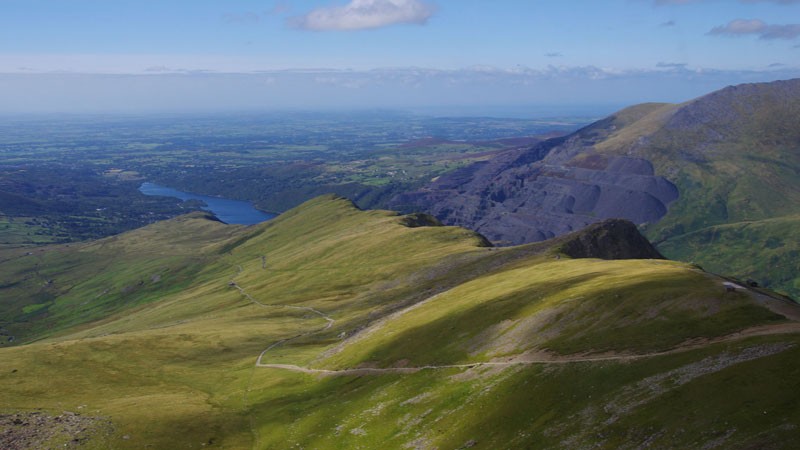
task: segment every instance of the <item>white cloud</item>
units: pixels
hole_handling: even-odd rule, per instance
[[[741,36],[742,35],[757,35],[762,39],[768,40],[779,39],[791,40],[800,37],[800,24],[770,25],[759,19],[739,19],[729,22],[727,25],[715,27],[707,34],[714,35]]]
[[[761,20],[757,19],[737,19],[728,23],[727,25],[714,27],[708,34],[724,34],[735,35],[759,33],[767,27],[767,24]]]
[[[771,25],[767,27],[767,29],[760,34],[760,39],[786,39],[790,40],[800,37],[800,24],[789,24],[785,25]]]
[[[346,5],[321,8],[313,10],[305,15],[291,18],[289,22],[292,26],[302,29],[317,31],[344,31],[379,28],[397,24],[425,24],[434,12],[434,6],[419,0],[352,0]]]

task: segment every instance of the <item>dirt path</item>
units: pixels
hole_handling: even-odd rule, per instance
[[[245,410],[248,408],[249,400],[249,394],[252,388],[253,378],[256,369],[260,367],[266,367],[262,363],[262,359],[267,352],[272,349],[293,340],[316,333],[324,331],[332,327],[335,320],[315,308],[291,305],[273,304],[264,303],[258,300],[251,295],[241,286],[234,279],[245,270],[241,265],[237,265],[237,274],[229,281],[228,285],[237,289],[241,295],[256,305],[267,309],[281,308],[307,311],[319,316],[327,322],[324,327],[283,339],[273,343],[260,353],[250,374],[248,382],[243,394],[243,406]],[[250,429],[255,443],[254,448],[260,448],[260,437],[256,426],[255,417],[251,414],[249,418]]]
[[[545,352],[528,353],[502,360],[461,364],[441,365],[430,365],[415,367],[389,368],[354,368],[334,370],[310,368],[286,364],[269,364],[259,363],[257,367],[294,371],[308,374],[327,375],[371,375],[413,373],[424,370],[465,369],[479,367],[508,367],[522,365],[547,364],[567,364],[585,362],[627,361],[656,357],[686,352],[720,343],[736,341],[750,337],[772,335],[800,333],[800,323],[793,322],[773,325],[754,327],[724,336],[708,339],[696,339],[682,344],[670,350],[640,354],[632,354],[610,353],[583,355],[557,355]]]
[[[793,321],[785,323],[752,327],[728,335],[712,338],[698,338],[684,342],[669,350],[657,352],[638,354],[612,352],[587,354],[559,355],[542,351],[529,352],[499,360],[461,364],[439,365],[429,365],[414,367],[375,368],[317,369],[288,364],[272,364],[263,362],[266,353],[275,348],[293,340],[327,330],[333,326],[335,319],[312,307],[263,303],[252,296],[232,278],[228,285],[237,289],[241,295],[260,307],[293,309],[311,312],[326,321],[326,325],[321,328],[302,333],[274,342],[260,353],[255,364],[255,368],[265,368],[328,376],[345,375],[371,375],[413,373],[425,370],[466,369],[484,366],[489,367],[508,367],[522,365],[547,364],[567,364],[585,362],[630,361],[686,352],[720,343],[731,342],[757,336],[800,333],[800,309],[792,305],[786,305],[782,300],[757,292],[752,293],[756,301]],[[436,298],[438,294],[423,301],[389,315],[377,322],[382,323],[416,308]],[[376,330],[376,322],[357,338],[363,338]],[[243,273],[243,268],[239,264],[237,275]]]
[[[229,286],[236,288],[240,294],[258,306],[265,308],[276,308],[300,310],[310,312],[318,316],[326,321],[326,325],[321,328],[313,330],[280,340],[272,344],[261,352],[256,361],[256,367],[265,367],[261,360],[268,351],[285,343],[296,339],[327,330],[333,326],[335,320],[322,312],[312,307],[308,307],[292,305],[274,304],[263,303],[252,296],[232,278],[229,282]],[[237,275],[243,273],[243,268],[239,264]]]

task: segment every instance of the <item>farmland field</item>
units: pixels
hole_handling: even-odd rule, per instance
[[[481,118],[437,118],[397,112],[317,113],[296,112],[251,114],[116,116],[36,116],[6,117],[0,124],[0,245],[28,245],[77,241],[111,235],[201,208],[201,203],[143,195],[137,189],[146,180],[188,192],[253,202],[261,210],[279,213],[321,194],[335,193],[352,199],[363,208],[381,207],[395,193],[423,185],[432,178],[511,147],[529,145],[550,136],[566,133],[589,121],[589,117],[565,117],[534,120]]]

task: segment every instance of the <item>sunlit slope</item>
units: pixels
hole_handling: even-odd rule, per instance
[[[40,410],[54,416],[66,411],[110,419],[114,429],[87,430],[86,448],[487,448],[631,448],[648,443],[654,448],[701,447],[717,442],[728,448],[760,447],[791,448],[797,445],[799,357],[795,306],[740,287],[729,293],[722,280],[688,265],[661,260],[572,259],[558,252],[577,236],[532,245],[500,249],[487,248],[481,236],[459,228],[438,226],[426,216],[400,216],[384,211],[360,211],[341,198],[323,196],[266,223],[247,228],[202,225],[215,232],[193,243],[182,224],[166,222],[135,235],[121,235],[115,247],[119,259],[150,242],[165,244],[179,238],[208,260],[188,276],[182,287],[31,344],[0,349],[0,413]],[[62,262],[62,275],[90,285],[96,275]],[[86,248],[52,249],[70,255]]]
[[[325,197],[308,203],[270,223],[250,228],[226,227],[202,217],[190,216],[119,236],[108,253],[100,252],[102,242],[84,247],[54,248],[44,252],[39,260],[58,260],[61,272],[53,274],[79,286],[101,284],[98,277],[116,282],[131,278],[130,273],[149,273],[150,260],[165,252],[175,258],[185,252],[202,254],[208,262],[195,270],[181,289],[165,289],[154,302],[118,306],[111,315],[73,329],[71,334],[38,343],[2,350],[4,365],[10,371],[1,380],[4,394],[0,409],[16,411],[37,408],[53,411],[67,410],[110,417],[116,426],[114,438],[89,440],[106,449],[110,439],[121,448],[141,448],[149,444],[161,449],[222,442],[233,449],[251,446],[249,386],[255,374],[254,360],[268,345],[318,328],[326,323],[305,309],[287,308],[282,305],[337,309],[336,325],[323,336],[306,343],[314,353],[326,347],[331,337],[366,322],[383,308],[398,307],[430,290],[443,289],[436,280],[460,278],[448,273],[455,261],[467,266],[489,253],[480,237],[466,230],[449,227],[416,227],[426,222],[425,217],[401,216],[387,212],[360,212],[347,200]],[[110,254],[127,261],[128,272],[102,273],[78,256],[94,252],[95,257]],[[230,239],[217,239],[221,235],[192,235],[191,227],[221,228]],[[290,349],[299,363],[308,351],[299,346]],[[87,318],[76,316],[75,322],[85,322]]]
[[[365,337],[344,345],[341,350],[319,362],[319,366],[354,367],[363,364],[391,367],[455,364],[488,361],[501,357],[522,360],[548,352],[560,354],[618,352],[634,354],[667,350],[692,339],[726,335],[752,325],[779,320],[779,316],[755,304],[747,293],[727,293],[721,283],[709,279],[708,275],[690,270],[682,264],[665,261],[606,261],[580,259],[576,260],[542,261],[507,270],[463,284],[419,306],[375,325],[364,333]]]
[[[311,302],[317,307],[349,311],[386,306],[386,298],[394,298],[401,303],[430,289],[436,289],[435,279],[444,275],[452,277],[450,270],[473,260],[486,257],[490,252],[484,239],[473,232],[455,227],[421,226],[427,224],[438,225],[433,218],[422,216],[400,216],[390,211],[360,211],[347,199],[326,196],[308,202],[259,227],[240,240],[227,246],[236,262],[236,282],[246,287],[249,293],[269,303],[296,303]],[[430,271],[421,270],[438,266]]]

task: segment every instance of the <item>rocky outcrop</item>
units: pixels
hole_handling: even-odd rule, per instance
[[[426,227],[438,227],[443,225],[440,221],[433,216],[428,214],[422,213],[414,213],[405,215],[400,218],[401,225],[411,228]]]
[[[591,225],[580,231],[563,237],[563,243],[559,246],[561,253],[574,258],[596,258],[609,260],[628,259],[665,259],[640,232],[632,222],[626,220],[612,219]]]

